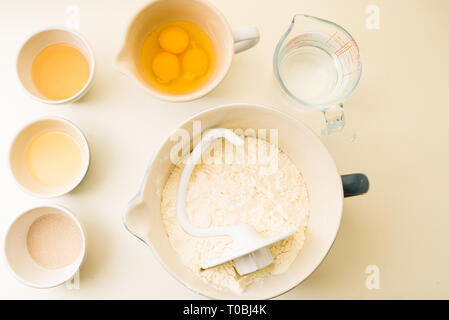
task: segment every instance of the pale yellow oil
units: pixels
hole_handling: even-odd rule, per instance
[[[182,20],[173,20],[158,25],[145,39],[142,46],[140,55],[141,65],[145,75],[151,84],[162,92],[172,94],[184,94],[194,92],[203,86],[211,77],[215,69],[216,61],[216,53],[214,44],[209,35],[197,25],[191,22]],[[166,52],[161,46],[160,41],[160,37],[164,30],[172,27],[178,27],[183,29],[188,35],[188,44],[186,49],[181,52]],[[170,80],[158,78],[154,72],[154,68],[155,57],[161,53],[166,53],[177,58],[179,62],[179,66],[174,66],[171,64],[172,60],[162,60],[162,64],[156,65],[162,73],[169,74]],[[206,65],[207,65],[206,71],[198,77],[192,76],[188,69],[194,69]],[[193,60],[185,57],[195,49],[200,49],[203,54],[200,56],[196,55]],[[177,45],[181,41],[185,40],[177,38],[174,34],[171,39],[167,39],[169,44]],[[179,76],[178,73],[176,69],[179,69]],[[187,61],[187,65],[183,62]]]
[[[76,48],[70,45],[62,43],[57,43],[47,47],[38,53],[33,62],[31,71],[33,84],[38,91],[46,98],[50,100],[64,100],[73,96],[83,88],[88,80],[90,73],[90,68],[87,60],[83,54]]]
[[[82,157],[80,148],[77,142],[68,134],[62,131],[48,131],[35,136],[28,146],[25,155],[25,161],[26,167],[31,177],[38,183],[46,187],[54,188],[63,187],[73,182],[78,177],[82,161]]]

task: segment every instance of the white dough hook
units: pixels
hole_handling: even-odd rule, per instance
[[[205,269],[219,265],[229,261],[233,260],[237,271],[241,276],[263,268],[271,264],[273,260],[269,247],[272,244],[289,237],[297,231],[293,230],[275,237],[270,238],[262,237],[250,226],[245,224],[233,226],[217,226],[206,228],[197,227],[191,224],[186,215],[185,211],[185,207],[187,188],[190,178],[195,166],[200,159],[204,148],[215,139],[224,138],[233,144],[239,146],[243,144],[244,140],[229,129],[221,128],[212,129],[205,133],[201,141],[193,150],[183,170],[178,188],[177,201],[177,218],[182,228],[191,235],[197,237],[230,236],[233,241],[233,246],[231,252],[217,260],[203,264],[201,268]]]

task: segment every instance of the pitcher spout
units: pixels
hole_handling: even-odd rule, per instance
[[[117,56],[114,62],[114,66],[121,72],[127,75],[132,75],[133,71],[133,61],[126,47],[123,47]]]

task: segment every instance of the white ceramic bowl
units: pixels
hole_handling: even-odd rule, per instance
[[[57,286],[71,279],[80,267],[86,255],[87,241],[87,236],[81,223],[72,212],[65,208],[55,205],[47,205],[40,207],[36,207],[26,211],[18,216],[11,224],[8,229],[4,243],[4,254],[10,270],[15,277],[26,285],[37,288],[48,288]],[[82,236],[82,249],[77,259],[70,265],[64,268],[49,270],[38,265],[29,254],[27,246],[27,235],[30,227],[36,219],[47,214],[62,214],[70,218],[78,227]]]
[[[20,131],[13,140],[10,150],[10,155],[9,159],[11,171],[16,181],[23,190],[37,197],[47,198],[60,196],[69,192],[75,188],[82,180],[86,174],[90,163],[90,153],[87,141],[81,130],[69,121],[61,118],[52,117],[48,117],[33,122],[29,124]],[[72,137],[77,143],[80,149],[82,160],[80,169],[77,177],[70,183],[64,186],[57,188],[50,188],[36,182],[31,176],[26,168],[25,159],[25,155],[28,145],[34,137],[43,132],[52,130],[63,131]]]
[[[342,180],[331,156],[319,138],[301,122],[274,109],[258,105],[235,104],[216,107],[200,113],[183,123],[180,127],[186,130],[192,135],[192,123],[195,119],[201,121],[203,131],[210,128],[219,127],[226,128],[278,129],[279,146],[301,171],[306,182],[310,199],[310,219],[305,244],[297,258],[285,273],[271,276],[253,284],[241,295],[229,290],[219,290],[207,284],[183,265],[178,255],[170,245],[161,217],[160,208],[162,190],[173,167],[170,157],[170,150],[178,141],[167,138],[156,153],[146,173],[140,190],[130,203],[124,215],[125,226],[134,235],[146,243],[155,251],[158,258],[167,271],[186,286],[196,292],[209,297],[220,299],[264,299],[271,298],[286,292],[299,284],[315,270],[325,257],[334,242],[341,220],[343,201],[343,194]],[[356,179],[346,179],[356,188],[344,190],[352,191],[352,196],[367,191],[367,181],[363,175],[355,175]],[[357,179],[361,180],[359,186],[354,183]]]
[[[93,51],[88,43],[82,35],[74,31],[63,28],[53,28],[40,31],[31,36],[23,45],[19,52],[16,65],[18,77],[25,90],[34,98],[39,101],[50,104],[59,104],[73,102],[81,98],[87,92],[91,85],[95,70],[95,60]],[[57,43],[66,43],[78,49],[84,55],[88,62],[90,69],[89,77],[83,88],[73,96],[62,100],[50,100],[43,96],[35,87],[32,80],[31,69],[34,59],[39,52],[48,46]]]

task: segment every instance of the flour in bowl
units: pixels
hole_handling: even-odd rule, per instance
[[[232,249],[232,240],[228,237],[194,237],[184,231],[178,222],[176,215],[176,202],[177,190],[184,164],[176,166],[169,177],[163,190],[161,208],[163,221],[170,243],[185,265],[205,281],[218,288],[228,288],[240,293],[257,278],[285,272],[297,256],[303,246],[309,217],[309,201],[305,182],[300,172],[288,157],[273,144],[266,141],[246,136],[245,144],[232,150],[232,161],[226,160],[226,152],[214,157],[220,161],[204,161],[195,167],[188,186],[186,201],[186,214],[192,224],[199,227],[224,226],[247,224],[255,229],[261,236],[272,237],[296,228],[297,232],[292,236],[270,246],[274,260],[273,264],[265,268],[243,276],[239,276],[232,261],[203,271],[200,266],[207,261],[213,261]],[[216,139],[202,154],[212,154],[217,150],[222,150],[223,139]],[[267,150],[263,161],[258,158],[255,151],[251,146],[257,146],[257,150]]]

